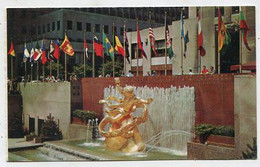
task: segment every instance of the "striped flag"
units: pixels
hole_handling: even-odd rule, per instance
[[[50,61],[54,61],[55,59],[54,54],[53,56],[54,52],[54,45],[52,39],[50,42],[49,50],[49,54],[48,58]]]
[[[240,10],[239,15],[240,24],[240,28],[242,31],[243,35],[243,39],[245,47],[250,51],[251,51],[251,49],[248,45],[248,43],[246,37],[249,30],[249,28],[246,21],[243,13],[242,10]]]
[[[201,27],[200,17],[200,13],[198,10],[198,42],[197,40],[198,46],[198,50],[200,51],[200,55],[203,56],[207,55],[206,54],[206,52],[203,46],[203,35]]]
[[[38,61],[41,56],[42,52],[40,47],[38,43],[38,41],[37,41],[34,53],[33,58],[35,61]]]
[[[150,26],[149,31],[149,36],[152,49],[156,56],[158,55],[158,54],[155,47],[155,39],[153,31],[153,30]]]
[[[130,61],[129,56],[130,58],[129,49],[129,44],[128,39],[126,33],[126,31],[124,31],[124,36],[125,48],[126,54],[125,52],[126,58],[127,60],[130,65]]]
[[[125,57],[125,54],[124,49],[120,41],[118,36],[116,34],[115,37],[115,50],[124,57]]]
[[[175,55],[172,48],[172,43],[169,33],[168,25],[166,23],[165,31],[166,29],[166,44],[167,52],[169,56],[170,60],[172,57],[175,57]]]
[[[25,42],[24,49],[24,57],[29,58],[30,56],[30,54],[27,48],[26,44]]]

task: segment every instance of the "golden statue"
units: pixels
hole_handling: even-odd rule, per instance
[[[107,104],[105,111],[108,115],[100,122],[99,127],[100,134],[105,137],[105,146],[111,149],[118,150],[126,152],[136,152],[145,150],[145,145],[142,140],[140,133],[137,126],[142,123],[143,123],[147,120],[148,114],[147,104],[151,103],[153,100],[150,98],[146,100],[141,99],[135,96],[134,92],[134,88],[131,86],[126,86],[123,90],[120,86],[120,82],[119,78],[115,78],[116,87],[119,91],[124,97],[123,99],[119,99],[113,96],[108,96],[106,100],[100,100],[99,103],[102,104]],[[136,108],[143,108],[143,114],[139,117],[135,117],[131,114],[136,111]],[[104,127],[109,124],[111,124],[106,132],[104,129]],[[109,101],[114,101],[118,104],[113,104]]]

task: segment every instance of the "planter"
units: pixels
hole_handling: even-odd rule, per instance
[[[234,147],[235,143],[234,137],[225,136],[211,135],[210,135],[207,141],[208,141],[209,144],[214,145],[223,146],[230,147]]]
[[[72,124],[86,125],[87,123],[84,119],[84,121],[77,117],[72,117]]]

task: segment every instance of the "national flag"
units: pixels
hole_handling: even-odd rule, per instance
[[[169,33],[168,25],[166,23],[165,31],[166,31],[165,35],[166,35],[165,39],[166,37],[166,44],[167,52],[169,56],[170,60],[172,57],[175,57],[175,55],[172,48],[172,43]]]
[[[61,45],[60,46],[61,51],[62,50],[67,54],[71,56],[75,55],[74,54],[74,51],[70,42],[68,39],[67,35],[65,33],[65,38]]]
[[[44,42],[42,45],[41,51],[42,49],[42,53],[41,60],[42,64],[45,65],[47,61],[46,52],[44,45]]]
[[[38,42],[37,40],[36,46],[34,52],[33,59],[36,61],[38,61],[41,56],[42,52],[41,53],[41,49],[38,43]]]
[[[149,35],[151,47],[156,56],[158,55],[158,54],[155,47],[155,39],[153,31],[153,30],[150,26],[149,31]]]
[[[53,56],[57,59],[59,59],[60,55],[59,41],[58,38],[55,42],[55,46]]]
[[[231,39],[222,20],[221,16],[220,9],[218,9],[218,51],[220,52],[224,45],[225,44],[226,46],[230,44],[229,43],[231,42]]]
[[[129,64],[130,64],[130,60],[129,57],[130,57],[129,50],[129,44],[128,39],[126,33],[126,31],[124,31],[124,39],[125,45],[125,49],[126,53],[125,51],[126,58]]]
[[[144,52],[141,40],[140,31],[139,30],[138,21],[136,25],[137,27],[137,37],[138,49],[142,50],[141,51],[141,55],[147,59],[146,53]],[[137,58],[139,57],[138,55]]]
[[[187,31],[184,38],[184,57],[186,58],[187,44],[189,42],[189,38],[188,31]]]
[[[13,47],[13,42],[11,42],[10,48],[8,54],[8,55],[15,56],[14,45]]]
[[[30,54],[27,48],[26,44],[25,42],[24,49],[24,57],[29,58],[30,56]]]
[[[94,36],[94,49],[96,56],[103,57],[103,48],[101,43],[95,35]]]
[[[50,42],[49,50],[49,54],[48,58],[50,61],[54,61],[55,60],[54,53],[54,45],[52,39]]]
[[[124,57],[125,57],[125,54],[124,49],[120,41],[118,36],[116,34],[115,37],[115,50]]]
[[[201,27],[200,17],[200,13],[198,10],[198,43],[197,41],[198,45],[198,50],[200,51],[200,55],[203,56],[207,55],[206,54],[206,52],[203,46],[203,33]]]
[[[33,57],[34,53],[34,49],[32,45],[31,44],[32,47],[30,53],[30,62],[32,67],[33,65],[33,61],[34,61]]]
[[[103,47],[107,49],[106,50],[107,55],[109,55],[113,61],[114,52],[114,49],[107,37],[103,31]]]
[[[84,40],[84,46],[85,54],[87,58],[88,59],[89,59],[88,50],[88,48],[87,43],[85,38]]]
[[[242,30],[244,44],[247,49],[251,51],[251,48],[249,48],[248,43],[246,37],[249,30],[249,28],[246,21],[243,13],[241,9],[239,13],[240,26],[241,32]]]

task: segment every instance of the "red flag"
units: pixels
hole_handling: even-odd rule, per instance
[[[10,51],[9,49],[8,55],[15,56],[14,45],[13,47],[13,42],[11,42]]]
[[[198,50],[200,50],[200,55],[203,56],[207,53],[206,52],[203,46],[203,35],[201,27],[200,17],[200,13],[198,10]]]
[[[94,36],[94,50],[96,54],[96,56],[103,57],[103,46],[102,45],[96,36]]]
[[[246,37],[249,30],[249,28],[245,19],[244,15],[242,11],[240,11],[239,14],[240,24],[240,28],[242,31],[243,35],[243,39],[245,47],[250,51],[251,51],[251,49],[248,44]]]
[[[153,30],[150,26],[149,31],[149,36],[152,49],[156,56],[158,55],[158,54],[155,47],[155,39],[153,31]]]
[[[63,42],[60,46],[61,49],[67,54],[71,56],[75,55],[74,54],[74,51],[70,42],[68,39],[66,34],[65,33],[65,38]]]
[[[143,49],[142,43],[141,42],[141,38],[139,30],[138,21],[136,25],[137,25],[137,35],[138,49],[142,50],[141,51],[141,55],[145,57],[147,60],[147,57]],[[138,56],[137,57],[138,59]]]
[[[60,55],[59,43],[58,38],[55,42],[55,46],[53,56],[57,59],[59,59]]]
[[[43,65],[45,65],[47,61],[46,52],[44,49],[42,52],[42,55],[41,60]]]
[[[117,35],[115,35],[115,50],[124,57],[125,57],[125,54],[124,49]]]

